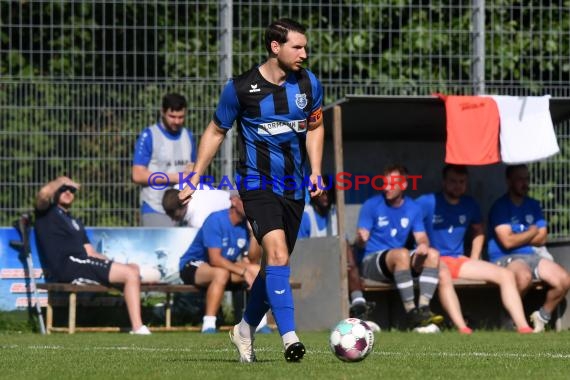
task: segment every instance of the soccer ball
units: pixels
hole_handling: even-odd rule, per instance
[[[374,334],[366,322],[356,318],[348,318],[338,323],[331,333],[329,340],[329,344],[332,351],[339,360],[350,362],[362,361],[372,351],[374,342]]]

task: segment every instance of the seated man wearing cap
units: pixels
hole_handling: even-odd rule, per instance
[[[124,284],[123,292],[132,328],[131,334],[142,335],[150,335],[150,330],[142,324],[140,302],[140,273],[137,264],[122,264],[113,262],[104,255],[97,253],[89,241],[83,224],[71,215],[70,208],[75,199],[75,193],[81,186],[67,177],[61,176],[43,186],[36,196],[35,209],[35,233],[39,256],[41,261],[45,276],[48,281],[78,284],[100,284],[108,286],[112,283]]]
[[[260,268],[258,264],[251,263],[248,257],[250,251],[253,258],[258,257],[261,249],[255,240],[250,238],[250,234],[242,200],[236,193],[232,193],[230,198],[231,206],[228,210],[214,212],[208,216],[188,249],[181,258],[179,264],[180,276],[184,283],[206,288],[206,307],[202,329],[202,333],[216,333],[216,317],[221,304],[226,286],[229,281],[236,284],[246,282],[250,288],[258,273]],[[260,327],[266,330],[264,321],[261,322]],[[238,261],[239,256],[243,258]]]

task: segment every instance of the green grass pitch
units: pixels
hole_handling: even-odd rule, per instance
[[[455,332],[428,335],[400,332],[383,332],[377,334],[373,353],[363,361],[356,363],[344,363],[335,358],[328,348],[328,332],[301,333],[300,337],[307,347],[307,355],[301,363],[286,363],[283,357],[280,338],[277,333],[259,336],[256,341],[257,364],[241,364],[237,362],[237,354],[230,344],[226,333],[203,335],[199,333],[156,333],[151,336],[134,336],[116,333],[80,333],[73,335],[56,334],[48,336],[33,334],[0,333],[0,379],[189,379],[193,380],[220,379],[262,379],[266,380],[285,379],[463,379],[570,379],[570,332],[524,335],[502,332],[476,332],[471,336],[462,336]]]

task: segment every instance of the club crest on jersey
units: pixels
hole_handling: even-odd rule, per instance
[[[525,220],[529,225],[534,224],[534,218],[532,214],[528,214],[525,216]]]
[[[459,218],[459,223],[461,224],[465,224],[465,223],[467,219],[466,215],[460,215]]]
[[[80,229],[80,227],[75,219],[72,219],[71,222],[72,225],[75,230],[79,231]]]
[[[400,223],[403,228],[407,228],[407,227],[409,224],[409,219],[407,218],[401,218]]]
[[[302,110],[307,106],[308,102],[307,97],[305,93],[301,94],[296,94],[295,97],[295,102],[298,108]]]

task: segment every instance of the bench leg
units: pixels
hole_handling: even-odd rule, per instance
[[[46,333],[51,335],[51,331],[53,326],[53,306],[52,308],[53,294],[50,292],[48,292],[48,300],[46,310]]]
[[[167,291],[166,295],[165,308],[165,325],[167,329],[171,328],[171,293]]]
[[[75,292],[71,292],[69,296],[69,309],[68,328],[68,332],[69,334],[73,334],[75,333],[76,321],[76,302],[77,296]]]

